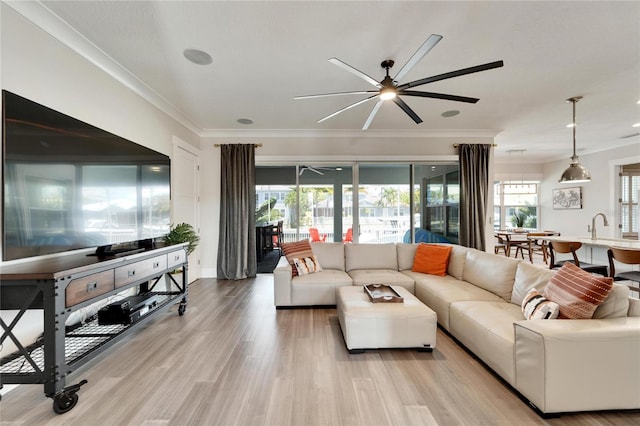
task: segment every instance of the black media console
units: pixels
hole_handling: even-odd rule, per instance
[[[44,384],[44,394],[53,399],[53,408],[56,413],[63,413],[72,409],[78,401],[77,392],[86,380],[65,387],[67,375],[158,314],[178,303],[178,315],[183,315],[186,309],[188,284],[187,273],[188,266],[186,250],[188,243],[163,247],[149,247],[119,256],[107,257],[76,254],[4,266],[0,272],[0,309],[17,311],[11,322],[0,321],[2,329],[1,346],[8,338],[18,348],[15,352],[0,358],[0,377],[3,384]],[[73,326],[66,326],[66,320],[75,311],[132,288],[137,294],[125,304],[114,305],[103,321],[94,318]],[[43,310],[43,336],[34,342],[21,342],[15,331],[25,313],[30,310]],[[182,274],[178,280],[171,272],[181,270]]]

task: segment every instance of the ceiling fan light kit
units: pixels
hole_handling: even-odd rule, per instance
[[[422,119],[402,100],[400,96],[409,96],[431,98],[470,103],[476,103],[480,99],[439,93],[417,91],[408,89],[430,83],[473,73],[501,67],[504,65],[502,60],[441,74],[402,84],[397,83],[444,37],[432,33],[393,78],[389,75],[389,70],[396,63],[390,59],[384,60],[380,66],[386,70],[386,74],[383,80],[379,82],[369,76],[337,58],[330,58],[329,62],[353,74],[376,87],[376,90],[343,92],[298,96],[293,99],[309,99],[314,98],[347,95],[367,95],[369,96],[349,105],[319,120],[320,123],[341,113],[378,97],[378,99],[363,126],[363,130],[368,129],[382,104],[386,100],[391,100],[400,108],[417,124],[421,123]]]
[[[576,154],[576,103],[583,97],[577,96],[567,99],[567,102],[572,102],[573,112],[573,121],[571,126],[573,137],[573,154],[571,158],[571,163],[567,169],[563,173],[559,181],[561,183],[584,183],[592,181],[589,171],[580,164],[578,156]]]

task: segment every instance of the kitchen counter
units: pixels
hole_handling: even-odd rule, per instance
[[[548,241],[577,241],[582,243],[583,245],[608,248],[609,247],[615,247],[636,249],[640,249],[640,240],[619,239],[609,238],[598,238],[593,241],[590,237],[566,236],[552,236],[548,237],[538,237]]]

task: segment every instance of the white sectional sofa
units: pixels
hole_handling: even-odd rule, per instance
[[[597,410],[640,409],[640,300],[629,297],[627,286],[614,284],[613,290],[591,319],[525,320],[520,306],[525,293],[532,287],[542,291],[554,272],[523,261],[453,245],[445,277],[411,271],[417,244],[362,244],[314,243],[312,249],[324,271],[292,278],[291,267],[283,256],[274,272],[274,299],[277,308],[300,306],[336,305],[336,287],[380,283],[401,286],[415,294],[417,298],[436,312],[439,325],[472,352],[514,388],[542,414]]]

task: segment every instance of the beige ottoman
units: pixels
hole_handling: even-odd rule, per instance
[[[362,286],[344,286],[336,288],[337,310],[339,320],[346,346],[350,353],[361,353],[366,349],[389,348],[416,348],[423,351],[430,351],[436,346],[436,334],[437,320],[436,313],[425,305],[407,290],[400,286],[392,286],[404,299],[404,303],[371,303]]]

